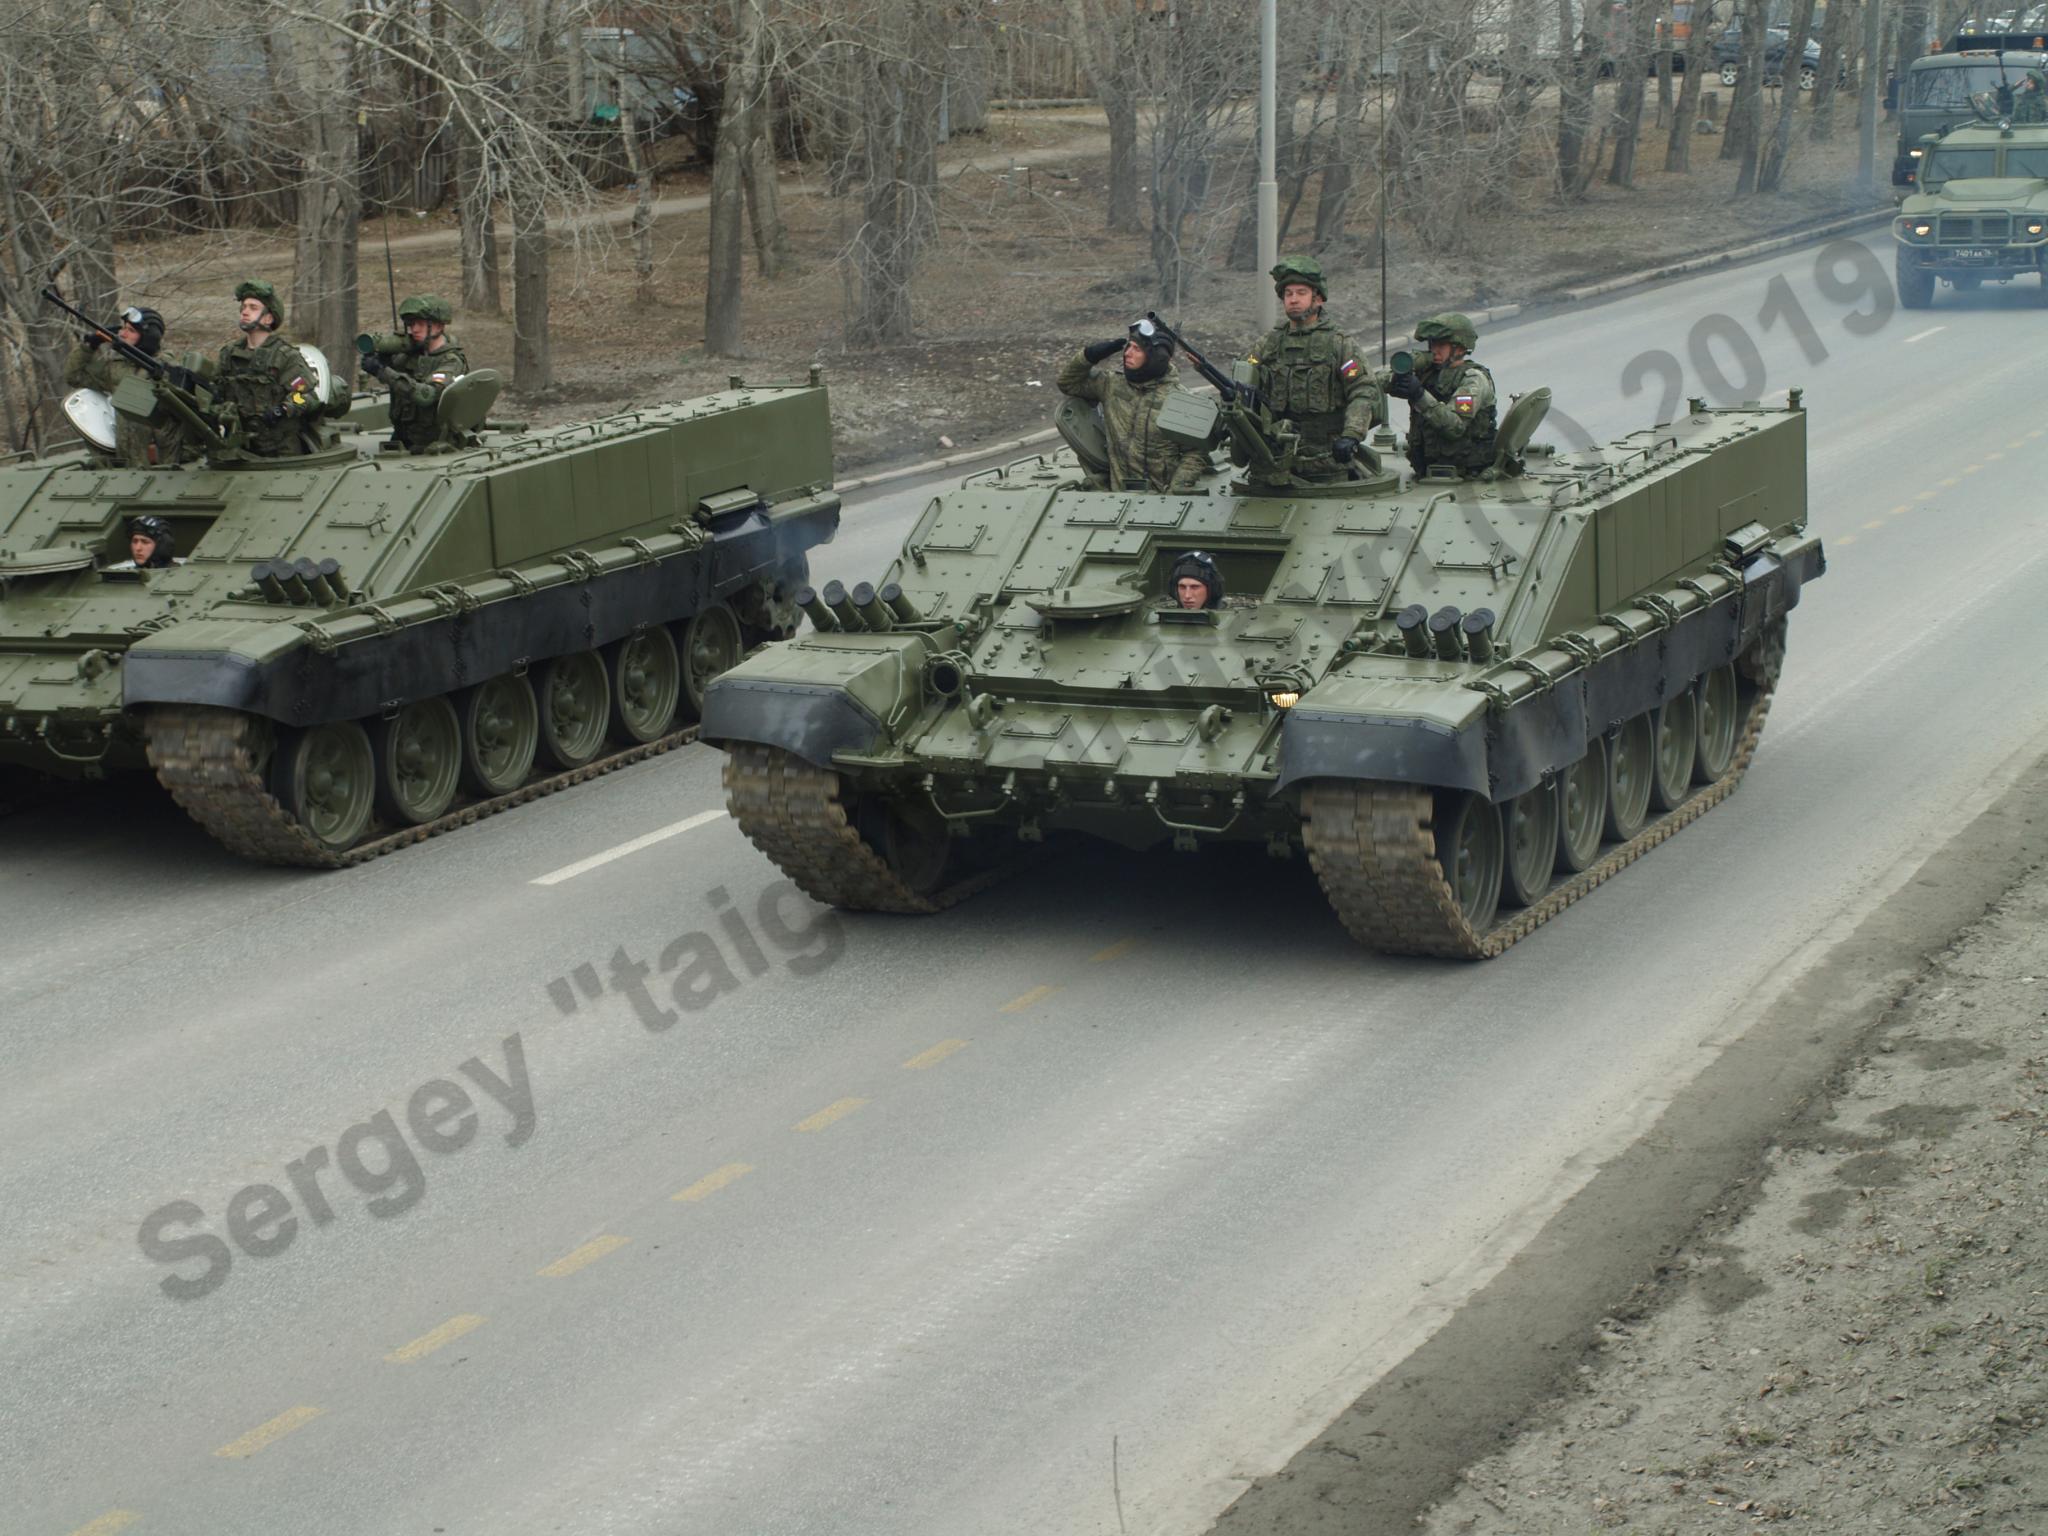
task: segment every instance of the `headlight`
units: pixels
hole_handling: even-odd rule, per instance
[[[1908,151],[1910,158],[1917,159],[1922,158],[1925,152],[1923,148],[1916,147]]]
[[[1931,234],[1933,225],[1927,222],[1916,222],[1911,225],[1913,235],[1923,238]]]
[[[1283,691],[1270,694],[1271,702],[1279,709],[1289,709],[1295,706],[1299,700],[1299,693],[1292,691]]]
[[[2025,227],[2027,234],[2037,236],[2043,233],[2044,229],[2048,227],[2044,222],[2039,220],[2027,223]]]

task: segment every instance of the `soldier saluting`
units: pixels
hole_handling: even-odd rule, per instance
[[[221,349],[213,394],[235,407],[247,450],[262,457],[294,456],[307,451],[300,424],[324,411],[312,367],[296,346],[278,334],[284,312],[274,287],[265,280],[247,279],[236,286],[241,336]]]
[[[421,453],[435,444],[443,435],[438,416],[439,401],[447,386],[469,371],[463,348],[446,330],[453,314],[447,301],[433,294],[409,296],[398,308],[398,317],[406,334],[405,350],[390,356],[379,350],[367,351],[361,365],[364,372],[383,381],[390,391],[389,414],[394,437],[410,452]]]
[[[1274,416],[1292,424],[1300,440],[1294,463],[1294,474],[1307,481],[1331,481],[1347,478],[1346,467],[1374,422],[1386,419],[1380,389],[1352,341],[1323,317],[1328,287],[1319,263],[1312,257],[1283,257],[1270,272],[1286,318],[1255,345],[1248,360],[1257,367],[1255,388]]]

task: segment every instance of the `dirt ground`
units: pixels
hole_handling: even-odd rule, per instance
[[[1053,374],[1071,346],[1112,333],[1158,302],[1145,236],[1105,234],[1107,132],[1092,108],[997,112],[985,133],[957,136],[942,154],[938,242],[916,273],[917,344],[849,352],[842,344],[846,249],[858,203],[826,196],[811,170],[784,169],[782,195],[798,263],[772,282],[749,275],[743,304],[746,357],[732,361],[702,354],[707,177],[699,167],[673,166],[661,173],[652,292],[639,298],[622,226],[609,222],[559,241],[550,286],[556,386],[542,398],[512,398],[513,412],[538,424],[585,418],[652,398],[680,398],[720,386],[732,372],[759,379],[795,378],[820,363],[832,384],[841,471],[975,447],[1050,424]],[[1773,197],[1733,199],[1734,167],[1718,161],[1719,138],[1696,136],[1690,174],[1664,173],[1662,132],[1647,132],[1635,190],[1595,186],[1582,201],[1563,209],[1533,179],[1526,198],[1495,213],[1454,257],[1424,257],[1399,228],[1390,241],[1388,309],[1399,329],[1427,310],[1537,301],[1547,292],[1889,203],[1884,192],[1856,186],[1853,108],[1843,103],[1832,142],[1808,144],[1802,118],[1786,189]],[[289,272],[290,240],[240,233],[156,242],[123,254],[124,298],[156,303],[171,318],[171,349],[215,343],[223,280],[245,271]],[[1190,336],[1229,354],[1255,335],[1258,282],[1217,262],[1199,273],[1176,319]],[[1332,317],[1368,344],[1378,338],[1378,258],[1369,205],[1321,258],[1333,277]],[[397,291],[458,291],[451,214],[392,220]],[[476,365],[510,366],[509,319],[464,312],[454,327]],[[362,243],[363,325],[381,323],[385,229],[373,222]],[[1295,231],[1314,228],[1314,187],[1293,214]],[[606,198],[614,214],[631,204],[623,190]]]
[[[1676,1535],[1778,1526],[1855,1536],[2048,1531],[2048,1141],[2048,873],[2036,872],[1983,923],[1937,958],[1836,1092],[1831,1113],[1799,1127],[1772,1150],[1761,1190],[1739,1220],[1700,1234],[1624,1314],[1607,1319],[1574,1389],[1506,1450],[1466,1470],[1462,1487],[1419,1524],[1435,1536],[1560,1536],[1612,1529]]]

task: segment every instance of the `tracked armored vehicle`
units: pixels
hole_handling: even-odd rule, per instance
[[[73,778],[151,767],[181,805],[230,850],[258,861],[329,867],[355,862],[688,740],[709,680],[757,643],[794,632],[807,551],[837,529],[828,406],[823,384],[745,388],[542,433],[494,428],[485,420],[496,378],[472,372],[443,396],[444,451],[411,455],[386,442],[336,388],[331,419],[310,428],[304,456],[256,458],[199,381],[126,380],[110,405],[134,418],[169,409],[204,444],[204,461],[173,468],[118,468],[92,452],[0,466],[0,765]],[[177,549],[175,564],[139,571],[126,558],[130,522],[155,517]],[[89,436],[107,436],[105,398],[74,403]]]
[[[729,808],[749,837],[815,898],[849,909],[929,913],[974,888],[1016,842],[1067,829],[1134,847],[1249,841],[1310,864],[1345,927],[1380,951],[1480,959],[1497,953],[1729,794],[1750,762],[1780,670],[1788,613],[1825,561],[1806,525],[1803,410],[1708,409],[1571,458],[1527,446],[1549,402],[1538,390],[1507,412],[1493,468],[1478,478],[1404,480],[1367,455],[1350,482],[1305,485],[1292,474],[1295,441],[1250,405],[1180,394],[1160,419],[1192,445],[1226,441],[1241,476],[1219,471],[1194,495],[1089,490],[1098,444],[1070,405],[1061,422],[1075,454],[986,473],[933,500],[879,585],[800,593],[816,631],[752,657],[711,685],[702,734],[725,749]],[[1169,594],[1172,572],[1197,551],[1222,575],[1221,606],[1183,607]]]

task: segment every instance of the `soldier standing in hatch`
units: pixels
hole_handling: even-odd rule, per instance
[[[1171,373],[1173,347],[1163,336],[1141,336],[1133,326],[1128,337],[1098,341],[1076,352],[1060,370],[1055,383],[1064,395],[1101,404],[1109,461],[1109,490],[1190,491],[1208,467],[1207,454],[1174,441],[1157,429],[1157,414],[1175,385]],[[1097,374],[1094,366],[1121,351],[1121,373]]]
[[[115,460],[126,468],[177,465],[185,455],[186,437],[182,423],[161,413],[147,424],[117,416]],[[127,377],[149,378],[147,371],[117,352],[105,349],[105,338],[97,331],[88,333],[72,349],[65,362],[63,380],[67,389],[90,388],[110,396]],[[166,328],[162,315],[151,308],[125,308],[115,334],[121,342],[153,358],[158,355]]]
[[[241,338],[221,348],[214,393],[235,407],[244,433],[244,446],[255,455],[270,457],[294,456],[306,452],[300,424],[323,411],[311,365],[297,347],[277,333],[284,317],[280,300],[270,282],[251,279],[236,286]]]
[[[1430,356],[1410,373],[1391,376],[1389,393],[1410,403],[1410,427],[1407,446],[1411,466],[1419,477],[1435,467],[1449,467],[1468,479],[1492,466],[1496,443],[1496,392],[1489,370],[1468,356],[1476,344],[1476,330],[1468,316],[1444,312],[1419,323],[1413,337],[1427,346]]]
[[[1347,478],[1346,466],[1374,422],[1385,420],[1383,401],[1364,357],[1346,336],[1323,317],[1328,288],[1320,265],[1313,257],[1284,257],[1271,271],[1285,320],[1256,344],[1248,360],[1257,367],[1256,389],[1274,415],[1291,423],[1300,438],[1293,470],[1306,481],[1332,481]]]
[[[406,299],[397,312],[408,339],[408,351],[389,358],[373,352],[362,360],[363,372],[382,379],[390,391],[389,412],[394,437],[412,453],[424,452],[442,438],[437,406],[447,385],[468,371],[467,359],[459,343],[445,331],[453,312],[445,300],[433,295],[416,295]]]

